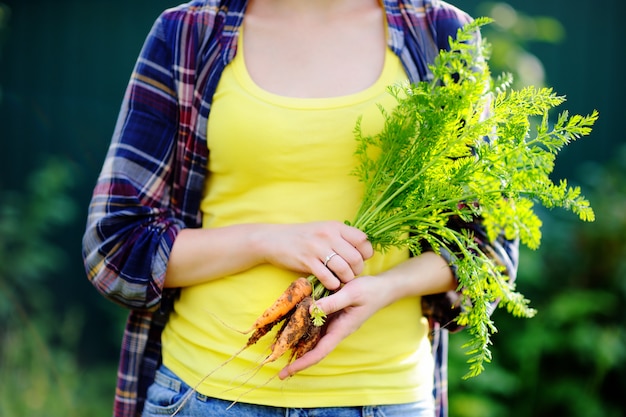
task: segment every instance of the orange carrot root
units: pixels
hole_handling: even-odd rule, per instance
[[[309,351],[313,349],[321,338],[323,333],[323,327],[311,324],[307,330],[306,334],[299,340],[292,350],[292,353],[290,357],[290,362],[299,358]]]
[[[305,277],[301,277],[291,283],[290,285],[277,299],[256,321],[253,325],[246,333],[265,327],[267,324],[277,322],[286,315],[301,301],[312,293],[312,287],[309,281]]]
[[[292,283],[262,315],[258,317],[253,326],[243,333],[252,333],[243,347],[231,357],[203,377],[201,381],[187,393],[183,401],[175,411],[173,416],[179,412],[199,385],[215,372],[233,360],[243,351],[256,343],[279,323],[284,320],[283,325],[272,348],[272,353],[253,370],[251,375],[242,385],[252,378],[264,364],[274,361],[283,355],[286,351],[295,346],[298,341],[306,334],[309,327],[313,327],[309,313],[309,309],[313,302],[311,297],[312,291],[312,285],[306,278],[300,277]]]
[[[282,319],[281,318],[273,322],[269,323],[262,327],[256,329],[248,339],[247,343],[246,343],[245,347],[249,347],[253,345],[258,342],[261,338],[271,331]]]
[[[297,305],[295,310],[278,336],[272,348],[272,352],[261,364],[266,364],[274,361],[281,357],[288,350],[294,347],[298,342],[306,333],[310,326],[312,326],[312,322],[309,310],[313,302],[311,297],[307,296]]]

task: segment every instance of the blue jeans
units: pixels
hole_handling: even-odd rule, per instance
[[[194,393],[187,399],[186,394],[190,393],[191,388],[176,376],[172,371],[162,366],[157,372],[154,383],[149,387],[142,417],[171,416],[185,400],[184,406],[177,412],[176,417],[296,417],[434,417],[434,401],[422,401],[414,403],[405,404],[370,406],[342,407],[303,408],[283,408],[241,403],[237,403],[230,408],[231,402]]]

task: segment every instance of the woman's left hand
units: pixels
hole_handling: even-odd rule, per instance
[[[382,278],[374,276],[362,276],[357,279],[350,281],[335,293],[316,301],[316,306],[327,314],[327,327],[324,335],[313,349],[281,370],[279,378],[284,379],[319,362],[331,352],[340,342],[358,329],[370,317],[379,310],[391,302],[389,291]]]
[[[314,348],[281,370],[279,377],[284,379],[319,362],[331,352],[341,341],[360,328],[365,321],[379,310],[403,297],[441,293],[455,289],[457,284],[447,262],[440,256],[432,252],[425,252],[402,263],[376,276],[368,275],[349,281],[333,294],[316,301],[316,305],[328,315],[326,332]]]

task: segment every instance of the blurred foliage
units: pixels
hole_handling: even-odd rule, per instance
[[[0,416],[10,417],[110,415],[110,394],[105,398],[94,383],[103,379],[91,377],[83,381],[77,360],[78,343],[83,329],[86,306],[77,301],[75,305],[57,308],[52,288],[55,284],[48,279],[55,273],[63,270],[67,261],[66,253],[55,243],[55,236],[62,236],[63,230],[76,216],[76,204],[68,195],[75,173],[72,166],[63,160],[50,159],[28,179],[26,188],[20,192],[3,189],[0,193],[0,376]],[[107,380],[113,381],[114,371],[107,367],[90,369],[90,373],[109,373]]]
[[[539,87],[544,86],[546,81],[546,72],[543,64],[539,58],[531,52],[533,43],[559,44],[565,37],[565,29],[557,19],[547,16],[529,16],[517,10],[507,3],[501,2],[484,2],[477,6],[474,15],[479,16],[489,16],[494,20],[492,24],[484,27],[482,32],[491,45],[492,53],[489,66],[495,71],[508,72],[514,75],[514,88],[532,85]]]
[[[623,307],[626,302],[626,187],[626,145],[616,153],[614,161],[605,165],[586,164],[581,166],[582,185],[598,216],[594,223],[581,225],[576,219],[556,212],[542,212],[544,236],[539,252],[522,251],[517,285],[531,300],[539,315],[530,320],[517,320],[496,312],[500,333],[494,337],[494,362],[487,366],[484,376],[462,382],[458,374],[465,359],[456,346],[462,344],[464,334],[452,335],[450,388],[452,416],[520,416],[616,417],[624,415],[623,392],[626,385],[626,314]]]
[[[562,415],[570,417],[616,417],[624,415],[623,393],[626,388],[626,314],[623,306],[626,302],[626,145],[616,152],[613,161],[605,165],[583,163],[574,178],[567,178],[570,183],[578,181],[596,213],[596,222],[585,224],[564,212],[537,210],[543,220],[541,248],[535,252],[522,248],[517,286],[531,301],[538,314],[530,320],[516,319],[497,310],[493,315],[501,332],[493,337],[493,361],[481,376],[467,380],[461,379],[467,357],[459,349],[468,337],[462,333],[451,335],[450,370],[450,415],[454,417],[530,417]],[[513,73],[516,89],[528,85],[545,85],[546,74],[543,65],[531,51],[534,43],[558,44],[565,36],[565,30],[557,20],[546,16],[532,17],[521,13],[506,3],[479,3],[474,14],[492,17],[496,21],[484,28],[483,33],[492,45],[491,67],[493,71]]]

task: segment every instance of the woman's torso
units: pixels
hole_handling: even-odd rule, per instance
[[[377,106],[393,108],[394,100],[385,90],[388,84],[405,81],[406,76],[397,56],[385,48],[383,26],[378,51],[360,62],[375,69],[330,90],[323,83],[323,77],[308,80],[310,69],[298,71],[282,85],[276,77],[268,76],[268,62],[273,62],[279,73],[289,72],[288,54],[280,52],[268,60],[247,52],[249,44],[266,51],[273,36],[255,37],[247,28],[237,56],[225,71],[214,97],[208,130],[210,157],[208,180],[202,205],[204,218],[203,227],[216,227],[245,222],[301,222],[332,219],[349,221],[354,214],[363,192],[362,185],[351,173],[355,166],[353,130],[359,117],[363,117],[362,127],[365,133],[375,134],[382,126],[383,118]],[[332,406],[416,401],[431,391],[432,368],[425,320],[421,319],[420,299],[415,297],[402,300],[376,314],[319,364],[287,381],[270,380],[283,365],[284,360],[255,371],[255,367],[267,353],[268,342],[258,343],[207,379],[197,390],[203,394],[233,400],[243,392],[253,388],[242,400],[277,406]],[[164,362],[193,387],[207,372],[216,368],[246,343],[246,337],[233,330],[246,328],[297,275],[268,265],[262,265],[247,271],[202,285],[184,289],[164,333]],[[394,251],[368,260],[366,273],[374,274],[408,258],[407,251]],[[359,67],[329,59],[315,66],[322,72],[328,65],[348,79]]]

